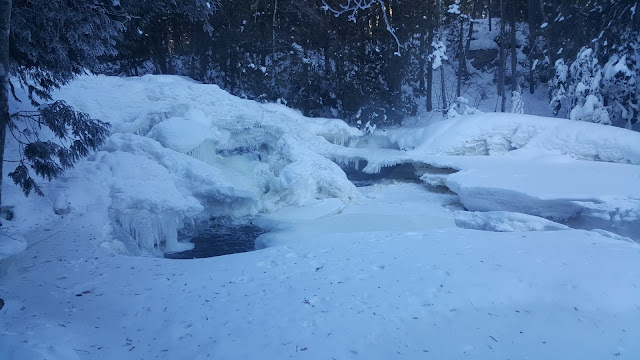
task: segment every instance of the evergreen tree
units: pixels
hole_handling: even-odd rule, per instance
[[[550,96],[550,104],[556,115],[563,106],[567,106],[566,113],[572,118],[632,128],[638,121],[640,114],[640,57],[638,50],[640,46],[640,6],[640,1],[590,0],[572,2],[540,1],[540,8],[545,20],[546,45],[545,54],[550,62],[556,64],[549,84]]]
[[[109,133],[109,125],[77,112],[63,102],[45,103],[51,100],[51,91],[69,82],[76,76],[94,68],[98,65],[98,57],[115,53],[113,45],[118,34],[123,28],[121,23],[113,20],[112,16],[118,15],[111,1],[86,0],[55,2],[44,0],[21,1],[1,0],[0,5],[0,123],[0,165],[4,162],[4,150],[6,130],[20,143],[20,159],[15,160],[18,165],[9,175],[28,194],[32,191],[42,194],[31,174],[31,170],[47,179],[57,177],[65,170],[73,166],[76,161],[101,145]],[[38,111],[9,114],[8,101],[16,86],[24,87],[28,93],[29,99]]]

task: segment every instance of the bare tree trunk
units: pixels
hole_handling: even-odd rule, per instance
[[[470,18],[468,34],[467,40],[466,42],[464,56],[465,54],[465,60],[468,59],[468,55],[470,50],[470,46],[473,35],[474,27],[474,23],[473,18]],[[465,69],[466,67],[466,62],[465,64]]]
[[[276,72],[275,68],[276,54],[276,49],[275,51],[276,43],[277,18],[278,0],[274,0],[274,6],[272,22],[272,54],[271,63],[272,71],[271,69],[272,80],[272,84],[275,88],[276,79],[275,77]]]
[[[0,0],[0,205],[1,205],[3,170],[4,155],[6,128],[10,122],[10,117],[8,105],[9,91],[8,83],[9,77],[9,47],[10,23],[12,4],[12,0]]]
[[[441,89],[442,105],[442,109],[448,109],[447,102],[445,84],[444,62],[440,65],[441,81]],[[442,4],[442,0],[438,0],[438,7],[437,14],[438,18],[437,20],[439,36],[439,41],[443,41],[443,30],[441,24],[441,16]]]
[[[489,29],[489,31],[492,31],[492,19],[491,4],[491,0],[488,0],[488,8],[487,6],[488,11]]]
[[[428,48],[426,43],[427,41],[427,35],[422,27],[420,37],[418,63],[418,76],[419,82],[418,86],[419,90],[423,93],[426,91],[425,86],[425,78],[426,64],[427,60],[426,59],[428,52]]]
[[[534,21],[533,12],[535,11],[535,7],[533,3],[534,0],[528,0],[528,20],[529,32],[528,36],[529,48],[529,52],[528,56],[529,60],[529,90],[532,95],[535,91],[534,74],[533,64],[534,46],[535,48],[534,26],[535,28]]]
[[[277,20],[277,16],[278,0],[274,0],[274,8],[272,22],[272,55],[275,61],[275,50],[276,38]]]
[[[518,86],[517,81],[517,63],[516,40],[516,6],[515,1],[512,1],[512,11],[510,24],[511,30],[511,45],[511,91],[516,91]]]
[[[475,15],[478,8],[479,2],[481,0],[476,0],[473,5],[469,18],[469,27],[467,39],[464,52],[464,56],[465,60],[464,65],[464,69],[465,79],[468,80],[469,74],[468,68],[466,63],[470,49],[471,40],[473,36],[474,26],[474,22],[473,20]]]
[[[461,97],[461,92],[462,82],[464,75],[464,65],[466,62],[464,51],[464,19],[461,15],[459,21],[460,22],[459,27],[459,35],[458,54],[459,58],[457,82],[456,93],[456,97]]]
[[[429,61],[427,68],[426,101],[426,111],[433,111],[433,101],[432,97],[433,93],[433,72],[432,61]],[[428,36],[428,46],[430,49],[434,38],[434,31],[433,26],[430,26]]]
[[[543,23],[547,24],[544,29],[548,49],[556,48],[553,45],[554,40],[550,31],[549,18],[545,11],[545,1],[543,0],[538,1],[541,15],[543,19]],[[552,77],[555,71],[555,63],[557,54],[553,51],[547,51],[546,54],[548,56],[550,64],[549,69],[549,78],[553,78]]]
[[[442,99],[443,109],[447,109],[448,107],[446,94],[445,81],[444,65],[443,64],[440,68],[441,78],[441,87]]]
[[[504,0],[500,0],[500,14],[501,18],[500,21],[501,25],[500,32],[500,44],[499,61],[500,63],[498,71],[498,94],[501,95],[501,111],[505,113],[506,105],[505,82],[505,72],[506,58],[505,54],[506,40],[506,32],[504,14]]]

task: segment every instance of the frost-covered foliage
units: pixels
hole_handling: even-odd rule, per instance
[[[576,60],[570,67],[571,80],[569,88],[572,98],[571,104],[574,104],[569,116],[573,120],[579,120],[593,122],[607,125],[611,124],[607,110],[604,108],[603,99],[601,92],[602,68],[599,66],[598,61],[595,57],[591,48],[583,48],[579,53]]]
[[[556,61],[554,77],[550,81],[549,86],[551,98],[550,105],[556,115],[563,106],[569,109],[569,119],[599,123],[607,125],[612,125],[611,115],[622,118],[628,128],[637,116],[638,89],[635,84],[638,74],[630,69],[628,65],[634,66],[635,60],[627,61],[627,56],[613,55],[603,68],[600,64],[592,48],[584,47],[578,54],[576,59],[568,67],[561,58]]]
[[[469,100],[464,97],[459,97],[454,101],[452,101],[446,113],[446,117],[450,119],[457,117],[470,115],[482,113],[480,111],[469,104]]]
[[[445,44],[441,41],[434,41],[432,44],[433,51],[428,57],[431,64],[433,70],[437,69],[442,65],[444,61],[448,60],[446,53],[447,49]]]
[[[10,77],[6,84],[3,72],[1,88],[2,127],[7,127],[13,138],[21,145],[14,159],[6,159],[1,151],[0,162],[7,160],[18,164],[9,174],[13,181],[21,186],[26,196],[32,191],[42,196],[42,191],[30,173],[30,168],[38,175],[49,180],[59,176],[92,150],[96,150],[104,141],[109,132],[109,125],[75,110],[63,102],[40,105],[52,99],[51,92],[70,81],[76,76],[97,67],[100,56],[115,55],[115,39],[125,27],[121,22],[114,20],[118,16],[114,2],[108,0],[52,1],[34,0],[6,2],[2,6],[10,5],[10,24],[6,24],[10,46],[2,49],[4,58],[8,57]],[[26,97],[37,110],[8,113],[8,92],[20,102],[18,85],[26,91]],[[0,146],[4,148],[6,135],[3,129]]]
[[[638,41],[628,43],[629,53],[624,55],[614,54],[603,67],[602,92],[608,98],[610,113],[613,121],[620,122],[628,128],[631,128],[632,124],[636,123],[640,117],[640,39],[635,39]]]
[[[11,14],[10,49],[11,74],[23,85],[28,88],[30,100],[40,102],[35,96],[42,100],[48,100],[50,92],[61,85],[65,84],[79,74],[97,67],[99,56],[116,54],[115,41],[124,28],[123,17],[113,17],[116,11],[111,0],[89,0],[67,1],[34,0],[32,1],[14,1]]]
[[[59,176],[65,171],[71,169],[79,159],[98,149],[104,142],[109,134],[110,125],[99,120],[93,119],[85,113],[77,112],[63,101],[57,101],[51,104],[41,107],[39,111],[23,111],[13,114],[14,121],[8,125],[11,136],[15,138],[19,146],[19,152],[22,156],[17,160],[18,166],[8,176],[23,189],[26,196],[32,191],[39,195],[43,195],[40,187],[31,175],[29,169],[33,170],[37,175],[45,179],[50,180]]]
[[[545,53],[547,58],[556,59],[555,72],[549,82],[550,98],[550,106],[556,115],[562,108],[566,109],[564,115],[572,119],[608,124],[635,129],[640,115],[640,70],[638,65],[640,61],[640,10],[640,2],[636,0],[628,1],[590,0],[585,3],[569,2],[543,2],[541,9],[548,14],[558,14],[548,18],[543,31],[546,35]],[[590,11],[583,11],[586,7]]]

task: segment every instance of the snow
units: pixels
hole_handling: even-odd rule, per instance
[[[534,151],[545,151],[568,155],[575,159],[640,164],[640,134],[623,129],[596,125],[561,119],[554,119],[528,115],[486,113],[437,123],[415,132],[414,138],[402,139],[401,148],[415,147],[414,152],[426,155],[437,154],[458,155],[475,155],[502,154],[521,148]]]
[[[11,229],[11,230],[3,232],[1,236],[3,237],[0,243],[0,261],[22,252],[26,249],[27,245],[27,241],[14,230],[16,229]],[[0,275],[2,272],[0,270]]]
[[[232,97],[215,86],[169,76],[122,78],[85,76],[54,94],[79,109],[111,123],[115,132],[100,151],[83,160],[61,178],[42,185],[46,196],[25,198],[14,184],[3,182],[3,201],[14,205],[15,219],[3,222],[0,244],[0,295],[6,304],[0,312],[0,359],[239,359],[250,358],[479,359],[498,358],[585,359],[640,358],[640,266],[640,134],[598,124],[515,114],[481,113],[366,134],[336,119],[311,119],[281,105],[257,103]],[[162,253],[186,249],[193,245],[178,237],[180,231],[216,216],[247,217],[268,232],[255,239],[258,251],[196,260],[161,259]],[[362,168],[365,173],[385,172],[402,163],[405,181],[386,180],[357,189],[345,175]],[[7,153],[16,152],[15,144],[8,143]]]
[[[442,65],[443,61],[449,60],[446,54],[446,45],[441,41],[435,41],[432,43],[433,51],[429,56],[429,58],[432,62],[432,69],[438,69]]]
[[[572,120],[585,121],[590,121],[604,124],[609,125],[611,124],[608,113],[604,108],[602,103],[600,99],[594,95],[588,94],[582,105],[578,104],[572,109],[570,113],[570,117]]]
[[[65,218],[52,236],[42,229],[27,233],[36,242],[15,265],[17,269],[37,263],[37,268],[24,272],[13,270],[0,284],[7,302],[2,314],[5,325],[0,341],[0,356],[10,359],[217,358],[364,358],[373,359],[433,357],[438,358],[529,358],[562,359],[570,355],[584,359],[607,358],[615,354],[634,359],[640,354],[638,343],[640,317],[638,288],[640,247],[630,243],[582,230],[514,232],[499,233],[455,228],[442,205],[454,196],[427,192],[416,183],[373,187],[365,191],[368,202],[350,205],[340,214],[323,218],[327,221],[313,226],[312,215],[276,235],[281,245],[254,252],[199,260],[183,261],[116,255],[85,240],[96,233],[80,227],[93,225],[83,217]],[[379,221],[386,215],[395,215],[390,221]],[[332,209],[330,205],[316,215]]]
[[[601,228],[635,238],[640,238],[640,192],[637,185],[640,179],[640,134],[623,129],[588,123],[523,115],[486,113],[446,120],[408,131],[389,132],[388,137],[405,151],[348,149],[344,151],[343,159],[352,156],[367,161],[364,172],[377,173],[383,167],[406,163],[414,164],[417,170],[416,177],[433,186],[445,186],[460,196],[461,203],[470,211],[509,211],[543,217],[555,221],[573,221],[582,228],[592,229],[594,221]]]
[[[583,210],[575,205],[576,210],[571,212],[566,208],[556,208],[559,202],[570,203],[577,201],[587,201],[600,204],[614,203],[618,200],[633,199],[640,199],[640,190],[636,185],[640,177],[640,167],[633,165],[609,163],[596,163],[574,160],[564,156],[549,155],[526,159],[521,156],[483,157],[469,157],[451,160],[450,164],[465,170],[447,176],[447,185],[460,196],[465,208],[477,210],[498,210],[494,207],[522,212],[523,208],[528,208],[528,213],[545,210],[544,202],[550,202],[550,209],[553,213],[536,214],[550,218],[568,218]],[[501,192],[510,192],[512,196],[506,196]],[[520,197],[530,197],[530,202]],[[585,181],[579,179],[591,179],[595,181]]]
[[[499,50],[499,46],[498,45],[495,41],[488,38],[481,38],[477,39],[473,39],[470,44],[470,50],[489,50],[491,49],[495,50]]]
[[[455,222],[458,227],[472,229],[489,231],[508,232],[537,231],[570,230],[567,226],[553,222],[543,218],[519,213],[502,211],[473,212],[461,211],[455,215]]]

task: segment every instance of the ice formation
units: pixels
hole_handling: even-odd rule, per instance
[[[139,78],[121,78],[84,76],[55,94],[78,109],[113,124],[114,134],[101,151],[89,160],[97,167],[109,167],[101,173],[111,202],[108,210],[116,237],[124,237],[141,252],[155,254],[183,249],[175,234],[191,222],[219,215],[240,216],[275,211],[286,206],[310,204],[319,199],[336,198],[346,202],[358,199],[361,194],[347,178],[343,168],[375,174],[386,168],[408,163],[414,177],[432,186],[444,186],[456,193],[468,211],[505,211],[537,216],[584,228],[595,227],[633,238],[639,235],[640,194],[635,186],[640,178],[640,134],[628,130],[595,124],[525,115],[488,113],[456,117],[421,127],[388,129],[366,134],[340,120],[306,118],[296,111],[277,104],[263,104],[234,97],[215,86],[200,84],[185,78],[166,76],[146,76]],[[522,229],[523,220],[509,218],[511,228]],[[467,224],[479,222],[475,220],[459,220]]]
[[[275,210],[288,205],[302,205],[310,201],[329,197],[349,201],[356,199],[359,193],[336,164],[321,154],[331,153],[362,133],[340,120],[305,118],[298,112],[277,104],[261,104],[231,96],[214,85],[200,84],[185,78],[164,76],[146,76],[139,78],[120,78],[85,76],[55,94],[76,108],[112,124],[114,133],[103,149],[90,160],[97,166],[107,164],[104,182],[108,185],[111,200],[108,212],[117,238],[123,238],[128,247],[149,255],[182,250],[190,245],[178,242],[177,231],[195,221],[218,215],[240,216]],[[116,90],[104,92],[105,86]],[[120,104],[116,110],[112,107],[114,103]]]

